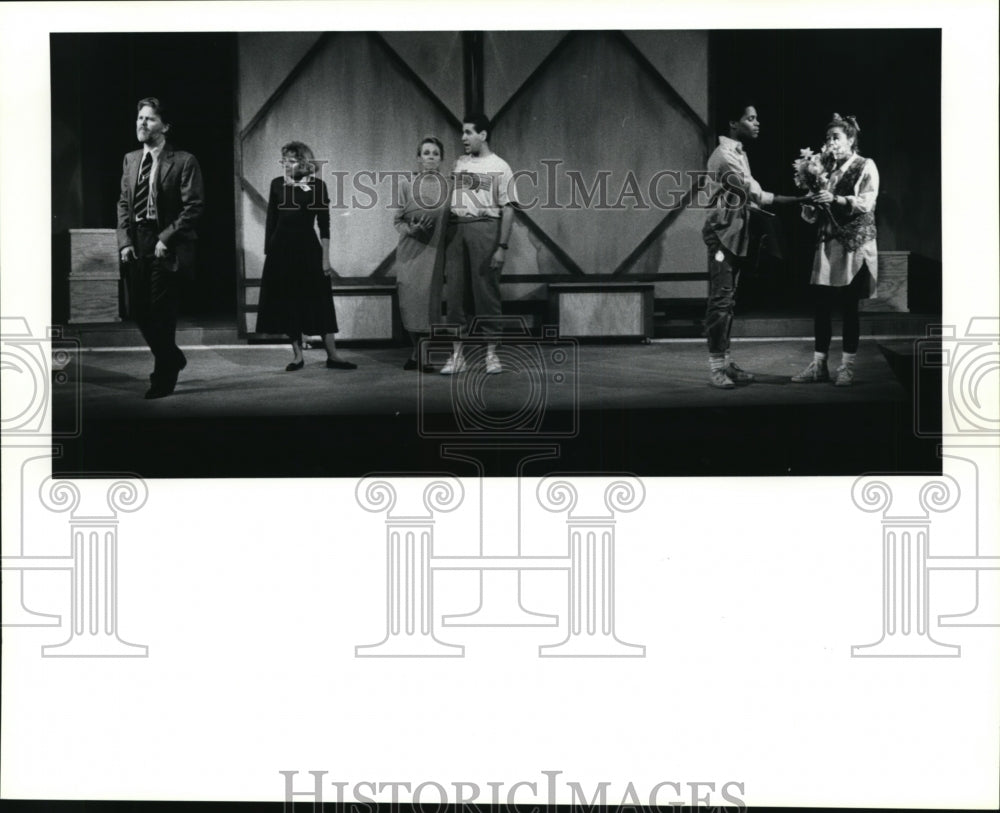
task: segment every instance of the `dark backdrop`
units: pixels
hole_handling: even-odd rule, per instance
[[[235,320],[236,292],[234,226],[234,168],[233,137],[236,48],[235,34],[202,33],[122,34],[52,34],[50,39],[53,152],[53,319],[58,323],[68,319],[65,278],[69,269],[68,228],[114,228],[123,154],[138,147],[135,135],[136,101],[145,96],[157,96],[171,109],[173,120],[168,137],[174,147],[192,152],[199,160],[204,177],[207,207],[199,232],[199,262],[196,282],[184,286],[180,316],[214,317]]]
[[[911,251],[911,305],[932,312],[940,309],[941,239],[941,93],[940,30],[847,30],[714,31],[710,38],[710,93],[715,118],[726,100],[745,96],[755,101],[762,125],[760,137],[749,153],[754,175],[768,191],[795,195],[791,164],[804,146],[818,150],[833,112],[856,115],[861,128],[859,153],[874,160],[880,172],[880,191],[876,213],[880,250]],[[812,232],[800,219],[797,207],[776,207],[789,245],[787,262],[771,265],[741,282],[741,311],[801,306],[805,298],[813,251]]]

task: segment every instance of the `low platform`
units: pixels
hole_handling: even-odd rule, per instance
[[[172,397],[151,401],[142,399],[152,361],[147,349],[83,349],[78,356],[80,437],[64,441],[63,456],[53,462],[56,472],[131,471],[147,477],[359,476],[376,470],[399,473],[448,470],[465,476],[476,473],[469,466],[442,458],[442,445],[478,444],[496,447],[486,474],[514,475],[508,446],[559,445],[559,464],[544,463],[538,474],[557,469],[586,474],[627,470],[643,476],[857,474],[869,471],[940,471],[935,440],[914,433],[914,414],[921,407],[924,428],[933,421],[941,386],[927,374],[914,381],[912,341],[862,342],[854,387],[791,384],[790,377],[812,358],[808,339],[734,341],[734,356],[758,381],[732,390],[717,390],[708,385],[706,353],[702,341],[659,341],[646,345],[502,345],[503,374],[487,376],[471,347],[469,369],[456,377],[402,370],[405,348],[344,349],[342,356],[359,364],[356,371],[326,370],[323,351],[307,350],[304,370],[285,373],[290,351],[276,346],[185,346],[188,364]],[[66,421],[75,407],[68,395],[57,402],[57,416]],[[447,354],[447,344],[431,350],[439,363]]]

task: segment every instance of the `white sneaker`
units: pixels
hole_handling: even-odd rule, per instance
[[[498,374],[502,372],[502,366],[497,356],[493,353],[488,353],[486,357],[486,374]]]
[[[461,373],[465,368],[465,361],[463,356],[459,355],[452,355],[441,369],[440,374],[445,375],[449,375]]]
[[[714,387],[724,389],[734,389],[736,385],[735,384],[726,373],[724,369],[710,370],[709,384]]]
[[[813,360],[806,368],[799,373],[791,377],[792,383],[813,383],[826,382],[830,380],[829,372],[826,360]]]
[[[854,380],[854,371],[852,366],[848,365],[840,366],[836,371],[836,377],[834,382],[835,386],[840,386],[840,387],[852,385]]]

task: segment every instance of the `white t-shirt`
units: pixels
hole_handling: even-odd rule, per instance
[[[454,169],[455,186],[452,203],[452,213],[459,217],[500,217],[501,208],[509,203],[516,203],[516,191],[514,187],[512,170],[506,162],[494,153],[484,156],[463,155],[457,159]]]

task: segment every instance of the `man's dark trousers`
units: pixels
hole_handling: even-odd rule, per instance
[[[163,259],[155,257],[155,248],[159,231],[156,221],[147,221],[134,226],[134,246],[138,259],[127,263],[126,274],[129,314],[140,330],[155,359],[154,370],[150,378],[153,385],[172,388],[176,383],[178,372],[187,362],[175,341],[179,294],[178,272],[172,269],[177,261],[169,254]]]

